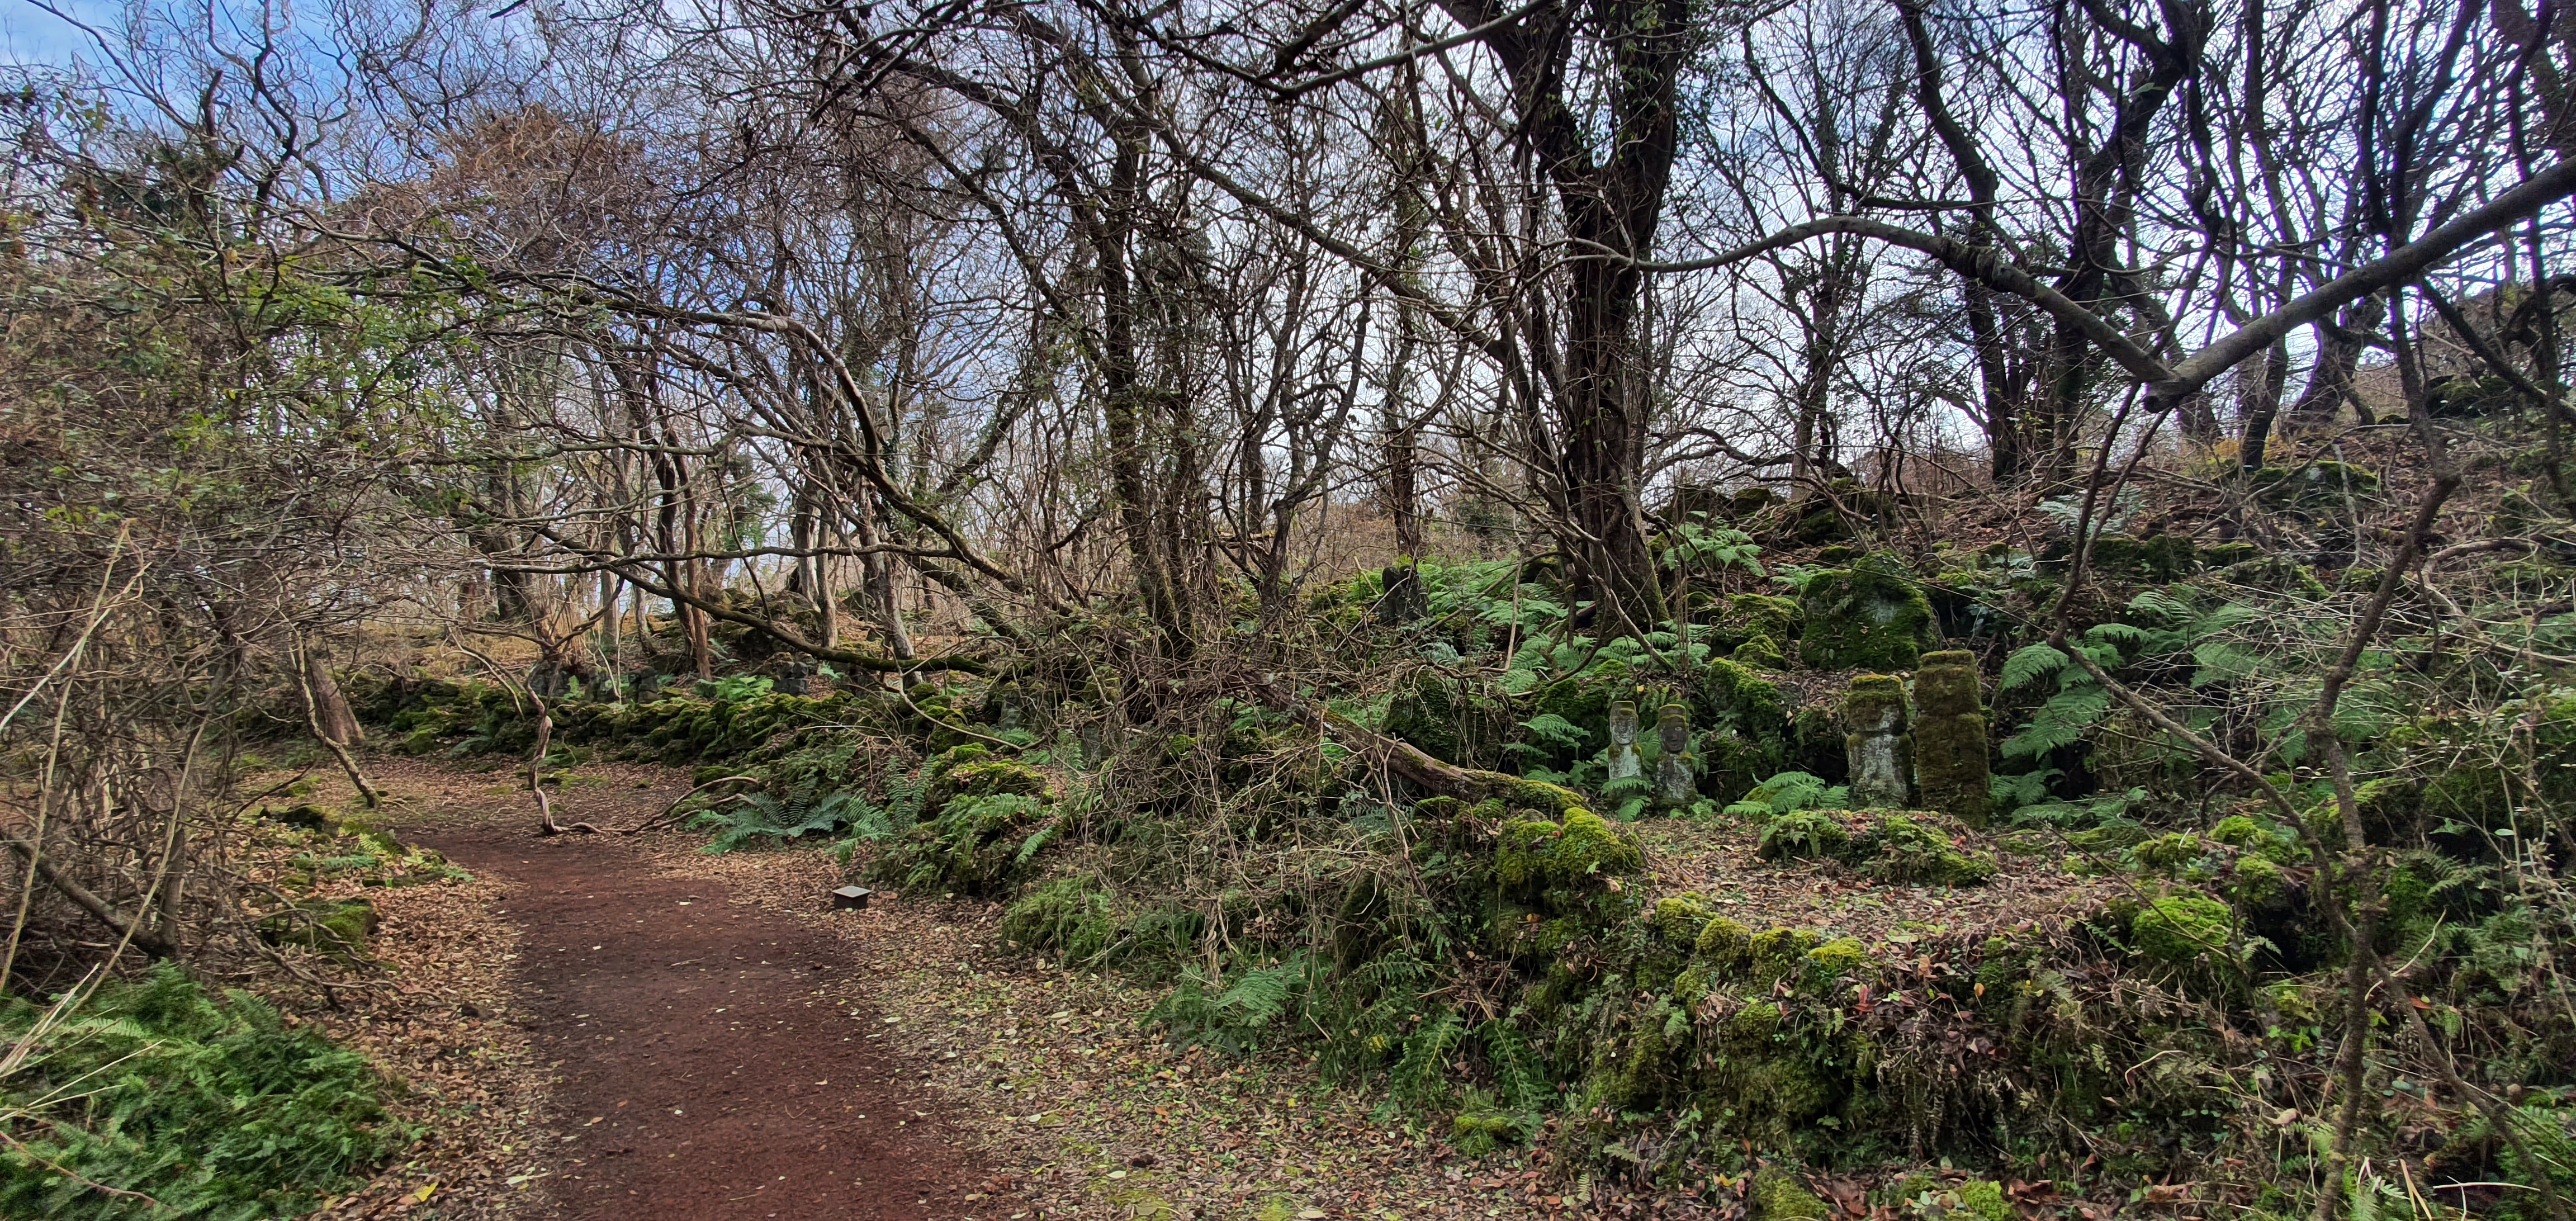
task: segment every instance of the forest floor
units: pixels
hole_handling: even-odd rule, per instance
[[[927,1218],[1008,1221],[1057,1217],[1300,1219],[1703,1214],[1692,1201],[1578,1194],[1525,1152],[1471,1160],[1385,1114],[1368,1093],[1326,1086],[1301,1054],[1232,1059],[1172,1050],[1139,1023],[1158,992],[1127,980],[1062,971],[1000,943],[997,905],[883,894],[864,912],[829,909],[844,869],[819,845],[707,855],[694,834],[535,836],[533,807],[505,765],[371,759],[397,834],[475,874],[471,884],[367,891],[386,920],[373,954],[395,986],[322,1021],[412,1086],[396,1114],[427,1129],[422,1146],[330,1212],[337,1217],[625,1217],[648,1209],[675,1218]],[[581,769],[556,797],[557,819],[615,828],[642,823],[688,789],[683,770],[595,764]]]

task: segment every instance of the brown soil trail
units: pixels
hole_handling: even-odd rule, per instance
[[[420,828],[413,836],[466,868],[517,887],[500,911],[523,932],[518,988],[539,1053],[555,1066],[556,1163],[549,1187],[563,1217],[751,1220],[1007,1217],[1019,1208],[964,1201],[979,1175],[963,1151],[949,1143],[929,1101],[900,1086],[901,1066],[871,1035],[879,1030],[844,945],[831,934],[730,900],[720,882],[664,876],[632,842],[600,837],[541,840],[517,826]]]

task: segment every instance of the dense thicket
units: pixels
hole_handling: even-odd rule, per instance
[[[2191,1201],[2285,1213],[2448,1203],[2535,1218],[2576,1207],[2576,1009],[2566,978],[2570,641],[2565,276],[2576,20],[2507,3],[1598,3],[513,5],[495,14],[348,4],[296,19],[142,10],[80,70],[27,73],[10,165],[0,684],[18,917],[0,983],[44,990],[135,949],[207,972],[310,968],[250,932],[290,896],[242,895],[225,860],[254,796],[231,791],[238,742],[300,732],[366,791],[364,748],[523,752],[544,829],[548,772],[606,750],[706,768],[721,845],[844,832],[860,867],[907,889],[1006,901],[1012,937],[1068,961],[1171,979],[1156,1022],[1230,1052],[1291,1040],[1471,1147],[1541,1141],[1563,1166],[1803,1215],[1787,1160],[1877,1174],[1886,1197],[2004,1217],[2006,1180],[2213,1185]],[[1966,1185],[1906,1176],[1946,1158],[1985,1174]]]

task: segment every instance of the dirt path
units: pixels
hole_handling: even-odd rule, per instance
[[[689,1219],[1006,1217],[1018,1208],[973,1195],[976,1172],[886,1052],[845,946],[830,934],[733,901],[719,882],[664,877],[630,844],[600,837],[542,841],[517,828],[446,827],[414,835],[461,865],[519,888],[500,911],[522,930],[521,995],[537,1050],[560,1077],[553,1091],[561,1148],[551,1194],[565,1217]]]

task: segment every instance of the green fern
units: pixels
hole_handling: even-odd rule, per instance
[[[1554,747],[1565,748],[1579,748],[1588,738],[1587,731],[1557,713],[1545,712],[1520,723],[1520,728],[1538,740]]]
[[[696,830],[714,830],[717,834],[702,851],[715,854],[730,851],[752,840],[766,838],[790,840],[809,834],[829,834],[876,812],[854,793],[834,792],[814,801],[795,796],[783,799],[764,793],[740,794],[694,817],[689,825]],[[893,834],[889,827],[880,837]]]
[[[1449,1064],[1466,1036],[1468,1027],[1453,1009],[1443,1009],[1402,1041],[1403,1052],[1392,1073],[1392,1094],[1399,1104],[1422,1110],[1432,1110],[1447,1106],[1453,1097]]]
[[[1809,773],[1790,771],[1776,774],[1755,787],[1743,798],[1727,806],[1723,812],[1732,817],[1764,819],[1808,809],[1840,808],[1848,804],[1848,787],[1831,784]]]
[[[2076,689],[2058,693],[2041,706],[2029,725],[2002,743],[2001,752],[2006,758],[2038,759],[2059,748],[2080,741],[2085,733],[2107,715],[2110,703],[2108,692],[2088,683]]]
[[[1246,971],[1221,992],[1210,993],[1215,981],[1195,966],[1185,969],[1180,983],[1147,1013],[1147,1022],[1164,1024],[1170,1041],[1177,1046],[1207,1046],[1231,1055],[1246,1055],[1257,1047],[1261,1033],[1289,1009],[1307,974],[1307,961],[1300,955],[1273,967]]]
[[[228,992],[220,1003],[175,967],[163,967],[131,984],[108,984],[65,1018],[17,999],[0,1000],[0,1046],[33,1039],[32,1053],[0,1081],[0,1129],[18,1134],[0,1150],[0,1215],[104,1221],[166,1217],[257,1218],[302,1215],[348,1180],[408,1142],[410,1134],[387,1120],[378,1102],[385,1085],[363,1056],[330,1043],[310,1027],[289,1029],[274,1010],[243,992]]]

